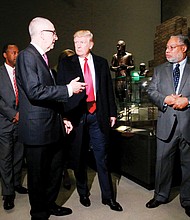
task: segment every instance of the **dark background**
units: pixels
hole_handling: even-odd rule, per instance
[[[141,62],[145,62],[147,66],[149,61],[154,59],[154,40],[156,27],[162,22],[177,15],[184,16],[188,16],[190,13],[189,1],[182,0],[178,1],[174,0],[148,0],[144,1],[140,0],[135,0],[131,1],[125,0],[99,0],[95,1],[89,0],[35,0],[31,1],[23,0],[11,0],[7,1],[1,2],[0,11],[0,51],[5,42],[12,42],[17,44],[21,50],[25,48],[31,40],[28,33],[28,25],[32,18],[39,16],[46,17],[54,23],[59,39],[56,43],[54,50],[49,52],[50,62],[51,66],[56,65],[58,57],[62,50],[69,48],[73,49],[73,36],[74,32],[80,29],[89,29],[94,33],[95,45],[93,51],[94,52],[106,58],[110,63],[113,54],[116,52],[116,45],[118,40],[123,39],[127,45],[127,51],[131,52],[134,56],[136,69],[138,69]],[[2,56],[0,56],[0,64],[2,64]]]

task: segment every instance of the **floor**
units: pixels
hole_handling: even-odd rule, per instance
[[[185,220],[190,219],[185,213],[183,208],[180,205],[179,200],[178,189],[174,187],[172,194],[173,199],[170,203],[160,206],[154,209],[147,209],[145,206],[146,202],[152,198],[153,194],[153,190],[148,190],[139,185],[135,183],[123,176],[120,177],[115,174],[112,174],[113,181],[117,195],[117,201],[121,204],[123,208],[123,212],[117,212],[113,211],[107,206],[101,203],[100,193],[97,176],[94,170],[89,169],[89,184],[91,188],[91,206],[87,208],[82,206],[79,202],[78,194],[77,194],[75,186],[75,182],[72,171],[70,169],[69,172],[71,177],[72,185],[70,190],[65,189],[62,185],[60,191],[57,201],[58,205],[63,205],[67,207],[70,207],[73,211],[72,215],[60,217],[52,216],[51,215],[50,220],[59,220],[63,219],[72,220],[137,220]],[[16,194],[15,204],[15,208],[10,211],[5,211],[2,206],[2,200],[0,200],[0,220],[30,220],[29,212],[30,208],[28,199],[27,195]],[[23,185],[26,186],[26,172],[23,176]]]

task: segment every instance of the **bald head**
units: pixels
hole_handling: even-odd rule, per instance
[[[46,52],[54,48],[55,41],[58,40],[58,39],[54,25],[53,26],[52,22],[45,18],[40,17],[36,17],[30,22],[29,27],[29,32],[31,39],[31,43],[38,45],[44,52]]]
[[[29,27],[29,33],[32,39],[34,37],[39,33],[45,29],[48,29],[51,25],[54,29],[53,25],[48,19],[40,17],[37,17],[35,18],[30,22]]]

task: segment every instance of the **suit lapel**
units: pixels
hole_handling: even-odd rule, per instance
[[[71,60],[72,60],[72,61],[74,65],[78,75],[83,82],[84,80],[84,78],[82,70],[80,64],[79,59],[77,55],[74,55]]]
[[[29,44],[28,49],[29,51],[39,58],[39,61],[40,59],[43,64],[45,68],[46,66],[46,68],[49,72],[49,68],[46,63],[42,56],[35,47],[31,44]]]
[[[29,44],[28,49],[28,50],[36,56],[37,56],[39,60],[41,60],[42,65],[47,69],[47,74],[48,72],[47,76],[49,77],[50,76],[52,81],[53,81],[54,86],[56,84],[55,81],[54,77],[50,69],[47,65],[45,61],[42,56],[35,47],[31,44]]]
[[[94,64],[95,74],[95,79],[96,83],[95,81],[96,87],[96,93],[99,89],[99,85],[100,75],[100,64],[97,59],[97,58],[93,53],[92,55]]]
[[[10,89],[10,90],[13,94],[14,95],[15,95],[13,86],[11,82],[11,80],[8,74],[6,67],[3,65],[2,67],[3,71],[2,69],[3,72],[2,77],[6,80],[4,80],[6,83],[6,87],[7,85]]]
[[[190,63],[189,59],[188,59],[186,64],[184,68],[184,70],[181,81],[179,90],[179,94],[180,94],[187,80],[190,76]]]
[[[168,62],[167,64],[166,62],[166,74],[164,75],[165,79],[164,81],[165,81],[169,88],[170,86],[173,94],[174,93],[175,93],[174,85],[173,80],[173,73],[172,75],[173,69],[173,65],[172,64]]]

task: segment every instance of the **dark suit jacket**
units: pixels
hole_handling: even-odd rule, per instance
[[[172,71],[173,73],[173,65],[168,62],[165,63],[155,68],[153,77],[148,89],[148,93],[151,99],[155,105],[159,107],[157,126],[157,137],[163,140],[167,140],[170,135],[175,122],[177,117],[179,129],[186,141],[190,142],[190,134],[189,136],[190,128],[190,109],[188,108],[181,110],[174,110],[171,106],[163,107],[164,100],[167,95],[175,94]],[[182,96],[187,97],[190,101],[190,60],[188,59],[186,64],[184,70],[179,90],[179,94],[182,94]]]
[[[110,125],[110,116],[117,116],[117,112],[114,95],[112,81],[110,73],[109,66],[107,60],[99,56],[92,54],[95,69],[96,91],[97,119],[100,127],[103,132],[106,136],[109,135]],[[63,84],[67,83],[71,80],[78,76],[80,77],[80,81],[84,82],[84,77],[80,65],[79,60],[77,54],[69,57],[63,58],[58,67],[57,84]],[[65,112],[67,112],[67,116],[72,122],[74,126],[78,125],[84,113],[86,113],[86,99],[85,90],[81,94],[72,96],[65,105]]]
[[[50,71],[41,55],[40,54],[33,45],[30,44],[26,49],[20,52],[17,58],[16,71],[17,77],[17,81],[19,92],[19,110],[20,114],[19,129],[19,136],[21,140],[24,144],[31,145],[43,145],[52,143],[57,141],[60,137],[60,128],[61,130],[60,118],[58,112],[58,103],[60,102],[67,101],[68,97],[68,92],[66,86],[55,86],[53,79],[51,76]]]
[[[13,129],[14,125],[12,121],[18,110],[17,111],[15,95],[13,87],[7,71],[5,65],[2,65],[0,68],[0,137],[3,133],[4,132],[9,132]]]

